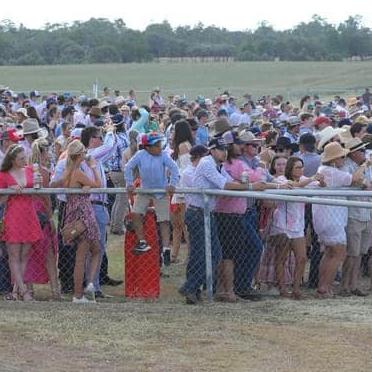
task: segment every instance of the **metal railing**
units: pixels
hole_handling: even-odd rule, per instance
[[[268,200],[280,202],[288,202],[317,204],[344,207],[355,207],[372,209],[372,201],[349,200],[356,198],[372,198],[372,191],[353,188],[319,189],[268,190],[263,192],[249,191],[238,191],[222,190],[200,189],[178,188],[175,192],[185,194],[198,194],[203,196],[204,209],[203,213],[204,225],[204,235],[203,239],[205,246],[205,281],[208,299],[212,301],[213,295],[214,273],[212,254],[212,243],[211,214],[209,208],[210,199],[214,197],[227,197],[252,198],[258,200]],[[76,194],[121,194],[126,193],[126,188],[94,188],[85,190],[72,188],[43,188],[39,189],[24,189],[20,191],[16,191],[11,189],[0,189],[0,196],[19,194],[27,195]],[[142,194],[165,194],[165,189],[137,189],[135,193]]]

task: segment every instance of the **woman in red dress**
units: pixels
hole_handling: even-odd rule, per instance
[[[15,284],[13,294],[7,299],[17,299],[17,290],[25,302],[32,300],[32,293],[28,291],[23,279],[27,262],[28,254],[32,244],[36,242],[42,238],[42,231],[40,225],[34,206],[32,195],[21,195],[22,188],[33,188],[33,178],[32,167],[26,166],[27,158],[24,150],[21,146],[14,144],[9,147],[5,155],[0,174],[0,188],[10,188],[19,192],[15,195],[11,195],[7,198],[4,216],[4,228],[2,233],[1,240],[5,241],[8,251],[11,273]]]
[[[49,282],[51,289],[53,299],[60,300],[61,297],[59,288],[56,258],[58,242],[57,241],[57,235],[53,220],[53,213],[50,195],[34,195],[33,200],[35,209],[38,215],[43,234],[42,239],[32,245],[24,277],[24,282],[27,283],[29,289],[32,289],[32,284],[45,284]],[[41,186],[48,189],[50,180],[49,153],[48,141],[44,138],[39,138],[32,143],[32,151],[31,164],[38,163],[42,181]]]

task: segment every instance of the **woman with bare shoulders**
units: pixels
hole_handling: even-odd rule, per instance
[[[93,283],[99,261],[99,232],[93,209],[90,200],[90,193],[84,193],[82,194],[72,194],[67,196],[67,201],[65,211],[64,226],[78,220],[82,221],[85,226],[85,230],[77,239],[77,247],[74,271],[74,292],[73,303],[84,303],[91,302],[83,295],[83,283],[85,268],[85,264],[88,251],[91,252],[89,270],[87,277],[88,285],[84,291],[94,293],[94,287]],[[95,180],[91,180],[81,169],[81,163],[85,160],[86,151],[85,146],[78,140],[74,140],[68,145],[67,152],[67,162],[65,171],[63,177],[65,187],[86,189],[100,187],[101,181],[99,173],[97,169],[95,160],[91,157],[87,162],[88,166],[93,170]]]

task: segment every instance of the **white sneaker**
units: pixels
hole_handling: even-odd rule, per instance
[[[95,288],[93,283],[91,281],[87,286],[84,291],[87,295],[88,293],[91,298],[91,300],[95,302],[96,298],[95,297]]]
[[[90,300],[88,299],[84,296],[80,297],[82,298],[73,297],[72,302],[73,303],[81,304],[88,303],[93,303],[97,302],[94,300]]]

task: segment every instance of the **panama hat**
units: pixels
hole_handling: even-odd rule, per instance
[[[369,144],[367,143],[362,141],[360,138],[356,137],[354,138],[353,138],[349,141],[345,143],[345,148],[350,151],[348,152],[351,153],[357,151],[367,146]]]
[[[23,129],[23,135],[27,135],[41,132],[42,130],[39,126],[39,124],[37,120],[32,118],[28,118],[22,123]]]
[[[322,163],[326,163],[339,158],[345,157],[349,152],[349,150],[345,149],[337,142],[333,142],[328,144],[324,147],[324,151],[321,156],[321,161]]]
[[[255,137],[253,133],[249,130],[243,130],[239,132],[238,140],[239,139],[242,143],[247,144],[258,144],[262,143],[262,140],[258,138]]]

